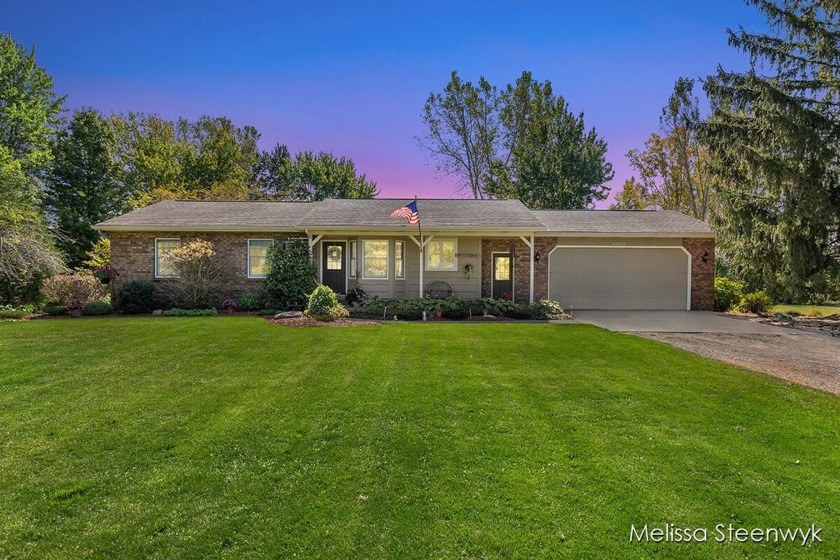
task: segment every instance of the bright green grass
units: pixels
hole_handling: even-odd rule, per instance
[[[684,353],[654,342],[586,326],[539,324],[397,324],[360,328],[280,328],[252,316],[211,318],[61,319],[0,325],[0,558],[240,558],[244,557],[299,558],[649,558],[839,557],[840,550],[840,399]],[[630,525],[667,523],[707,527],[730,522],[747,527],[822,525],[824,542],[805,549],[795,544],[628,544]]]
[[[840,314],[840,306],[796,305],[776,305],[770,310],[775,313],[796,312],[806,316],[812,316],[817,315],[822,317],[836,314]]]

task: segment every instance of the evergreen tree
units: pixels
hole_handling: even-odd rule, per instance
[[[108,121],[95,110],[87,108],[74,112],[67,128],[59,132],[53,148],[54,160],[46,179],[45,204],[48,214],[61,234],[58,243],[68,265],[72,267],[82,266],[87,254],[98,241],[101,236],[92,226],[98,222],[114,217],[125,210],[128,199],[119,180],[119,170],[115,158],[116,136]]]
[[[742,28],[728,31],[730,45],[749,55],[751,66],[747,72],[731,72],[721,68],[704,83],[711,102],[712,114],[701,130],[713,153],[715,172],[724,178],[726,184],[719,189],[720,207],[716,226],[719,234],[720,246],[735,272],[753,288],[764,288],[776,298],[788,300],[823,299],[838,291],[840,180],[838,173],[838,154],[840,135],[840,11],[837,4],[812,0],[746,0],[766,16],[772,32],[763,34],[749,32]]]

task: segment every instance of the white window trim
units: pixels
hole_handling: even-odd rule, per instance
[[[251,275],[251,241],[267,241],[271,242],[271,246],[273,247],[275,243],[274,239],[264,238],[249,238],[246,243],[247,251],[246,272],[248,279],[265,279],[266,275]]]
[[[362,280],[388,280],[390,277],[390,265],[391,245],[388,239],[363,239],[361,243],[362,250],[361,254],[362,260]],[[385,243],[387,251],[385,263],[386,265],[386,272],[384,277],[370,277],[366,275],[366,257],[364,248],[366,242],[378,242]]]
[[[424,251],[425,256],[424,259],[424,267],[425,271],[433,272],[454,271],[458,271],[458,260],[457,256],[458,248],[458,242],[457,238],[436,238],[430,241],[429,241]],[[454,242],[453,261],[453,266],[449,267],[432,267],[429,263],[430,253],[429,246],[432,244],[444,243],[447,242]]]
[[[406,278],[406,243],[401,240],[395,240],[394,246],[395,264],[395,279],[404,281]],[[396,248],[398,243],[402,243],[402,276],[397,276],[397,269],[396,265],[397,259],[397,253]]]
[[[176,274],[174,275],[163,275],[159,274],[160,255],[159,254],[158,245],[159,241],[177,241],[180,245],[181,241],[181,238],[154,238],[154,277],[157,279],[168,279],[179,278],[180,276]]]

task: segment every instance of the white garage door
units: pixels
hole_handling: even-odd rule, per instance
[[[645,310],[685,310],[690,308],[689,289],[690,257],[682,247],[580,247],[557,246],[549,256],[549,298],[557,301],[565,308],[590,309]]]

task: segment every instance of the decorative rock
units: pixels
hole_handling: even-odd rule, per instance
[[[274,316],[275,319],[298,318],[303,316],[303,313],[299,311],[287,311],[279,313]]]
[[[163,312],[162,310],[158,309],[156,311],[155,309],[152,313],[153,316],[161,316]]]

